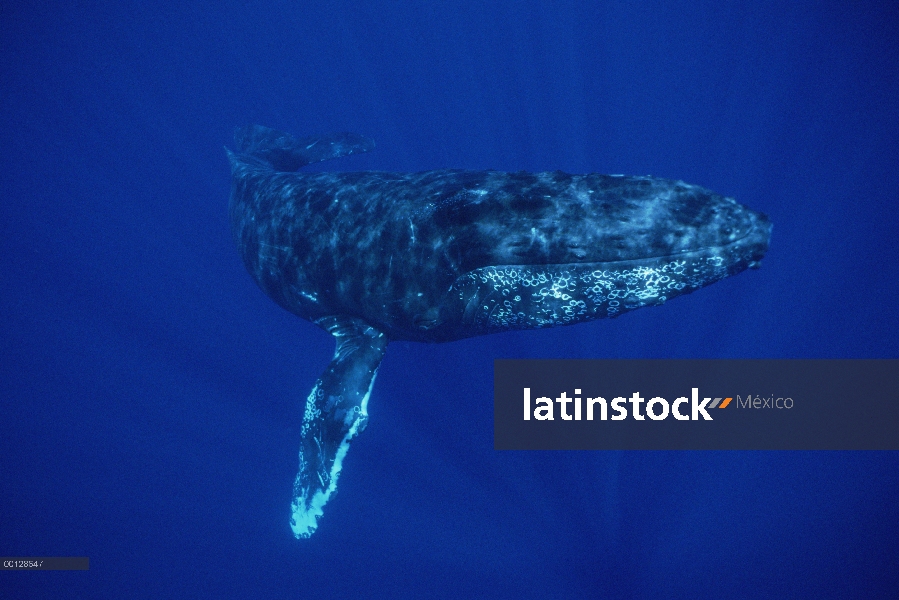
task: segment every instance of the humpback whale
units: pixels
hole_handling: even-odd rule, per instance
[[[301,139],[263,126],[238,128],[235,153],[228,151],[232,175],[230,214],[232,232],[244,264],[260,288],[281,307],[330,331],[337,341],[334,357],[307,397],[302,423],[298,473],[293,490],[291,526],[296,538],[311,536],[335,487],[350,441],[368,424],[367,406],[377,370],[389,341],[443,342],[497,332],[574,324],[619,315],[640,307],[653,306],[758,265],[768,249],[771,225],[766,216],[699,186],[648,176],[448,170],[407,173],[379,172],[299,172],[308,164],[372,150],[372,140],[347,132]]]

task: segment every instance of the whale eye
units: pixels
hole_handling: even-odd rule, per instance
[[[413,325],[418,329],[425,331],[433,328],[441,324],[442,322],[439,317],[439,309],[433,308],[424,313],[413,315]]]

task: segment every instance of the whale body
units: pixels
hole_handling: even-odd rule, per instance
[[[347,132],[301,139],[257,125],[236,131],[236,153],[228,152],[232,174],[230,217],[233,234],[245,265],[261,289],[283,308],[326,329],[336,338],[335,355],[307,398],[302,427],[299,471],[294,486],[291,527],[298,538],[311,536],[336,483],[349,443],[368,423],[367,405],[376,374],[389,340],[443,342],[496,332],[574,324],[619,315],[636,308],[657,305],[758,265],[767,250],[772,226],[766,216],[699,186],[648,176],[448,170],[412,173],[368,172],[298,173],[310,163],[372,150],[372,140]]]

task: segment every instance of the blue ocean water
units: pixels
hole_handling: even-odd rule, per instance
[[[0,11],[0,154],[0,554],[7,556],[90,556],[89,572],[0,572],[0,596],[12,598],[338,598],[891,598],[899,587],[899,454],[866,452],[496,452],[492,441],[492,368],[495,357],[899,358],[899,7],[895,2],[727,1],[564,2],[191,2],[162,4],[126,2],[6,3]],[[389,348],[369,403],[370,425],[349,450],[337,493],[312,539],[293,540],[288,521],[303,401],[334,350],[329,335],[281,310],[256,288],[237,256],[226,219],[230,177],[224,150],[236,125],[259,123],[303,135],[346,129],[375,138],[376,151],[320,165],[317,169],[409,171],[450,168],[650,174],[707,186],[771,216],[775,232],[763,266],[657,308],[570,328],[496,335],[441,345],[394,343]]]

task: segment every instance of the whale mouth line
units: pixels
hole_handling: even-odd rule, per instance
[[[513,263],[489,265],[494,268],[530,266],[531,267],[589,267],[599,265],[618,265],[644,263],[648,261],[659,261],[674,260],[685,257],[722,255],[750,239],[751,246],[753,235],[757,237],[760,243],[765,239],[764,247],[767,251],[767,238],[770,234],[770,225],[767,233],[764,228],[755,223],[744,235],[725,244],[707,246],[665,254],[651,255],[640,257],[615,260],[605,260],[585,262],[547,263]]]
[[[757,236],[764,235],[762,230],[756,224],[742,236],[730,241],[726,244],[705,246],[684,251],[645,257],[641,259],[629,259],[632,260],[656,260],[675,259],[678,257],[708,253],[723,253],[732,249],[749,239],[751,245],[751,238],[755,235]],[[628,261],[611,261],[612,263],[619,262],[630,262]]]

